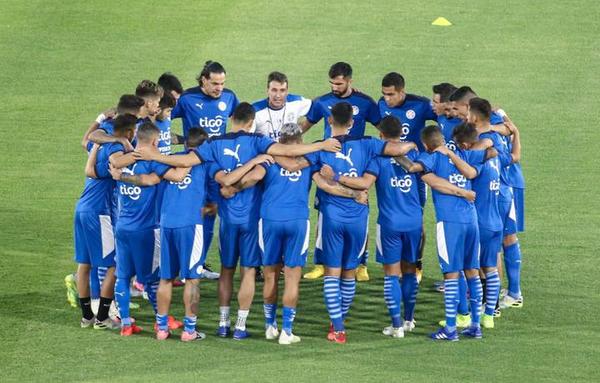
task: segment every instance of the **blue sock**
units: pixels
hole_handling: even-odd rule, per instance
[[[498,298],[501,284],[498,272],[494,271],[486,274],[486,289],[485,293],[486,298],[485,315],[493,315],[494,313]]]
[[[504,258],[506,275],[508,280],[508,292],[510,296],[516,299],[521,297],[520,279],[521,263],[521,254],[520,247],[518,242],[517,242],[507,247],[503,247],[504,253]]]
[[[456,330],[456,317],[457,313],[458,291],[458,284],[459,284],[457,279],[444,279],[444,300],[445,304],[446,326],[447,330],[451,332]]]
[[[404,314],[404,320],[408,321],[412,321],[414,318],[414,314],[416,303],[416,299],[418,291],[419,285],[415,273],[406,273],[402,275],[401,286],[403,296]]]
[[[265,303],[263,306],[265,322],[265,328],[269,326],[272,326],[277,327],[276,319],[277,313],[277,303],[273,304],[269,304]]]
[[[159,329],[159,330],[164,331],[168,331],[168,314],[162,315],[157,313],[155,317],[156,317],[156,322]]]
[[[470,294],[471,320],[471,326],[480,327],[480,312],[482,301],[483,292],[480,277],[476,276],[476,277],[467,279],[467,281]]]
[[[392,321],[392,327],[397,328],[402,327],[400,315],[401,307],[402,292],[398,276],[393,275],[389,276],[387,274],[384,278],[384,296],[387,307]]]
[[[123,326],[131,325],[130,313],[129,309],[130,297],[129,282],[129,278],[117,278],[115,285],[115,299],[118,304],[119,315]]]
[[[203,250],[204,254],[207,254],[210,248],[212,242],[214,231],[214,227],[216,219],[216,215],[207,215],[203,217]]]
[[[292,333],[293,323],[296,313],[296,309],[291,307],[284,306],[283,309],[283,322],[282,326],[283,332],[284,330],[288,336]]]
[[[152,282],[148,282],[144,284],[144,289],[148,296],[148,299],[152,306],[155,314],[157,313],[157,292],[159,284],[159,281],[156,281]]]
[[[465,277],[464,272],[460,272],[460,275],[458,281],[458,298],[459,300],[457,313],[463,315],[469,315],[469,309],[467,297],[467,282]]]
[[[329,316],[335,331],[344,331],[344,326],[342,317],[340,284],[340,277],[326,276],[325,275],[323,287],[325,303]]]
[[[90,271],[90,295],[91,299],[99,299],[101,294],[101,283],[98,276],[98,268],[96,267],[92,267]]]
[[[362,255],[360,260],[360,264],[366,266],[367,266],[368,259],[369,257],[369,252],[367,248],[364,253]]]
[[[188,332],[189,333],[193,333],[196,331],[196,327],[197,317],[195,316],[184,316],[184,331]]]
[[[353,278],[349,279],[341,279],[340,288],[341,294],[341,298],[342,316],[344,320],[347,316],[355,295],[356,289],[356,280]]]

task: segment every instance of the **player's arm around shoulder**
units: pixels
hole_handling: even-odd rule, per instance
[[[94,144],[88,156],[85,167],[85,173],[87,177],[96,179],[97,177],[95,166],[97,161],[97,153],[99,148],[99,144]]]
[[[329,194],[352,199],[361,204],[368,205],[368,190],[356,190],[345,186],[331,180],[328,180],[324,177],[318,172],[314,172],[312,177],[313,181],[314,181],[318,188]]]
[[[421,179],[428,185],[439,192],[445,194],[454,195],[465,199],[469,201],[474,201],[477,194],[473,191],[460,188],[454,185],[448,181],[438,176],[433,173],[430,173],[422,175]]]

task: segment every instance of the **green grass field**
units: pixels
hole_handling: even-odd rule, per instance
[[[498,381],[600,381],[599,292],[598,272],[600,204],[596,188],[600,183],[597,154],[600,89],[600,8],[595,1],[566,2],[418,1],[339,2],[307,1],[183,1],[176,6],[155,0],[143,2],[0,1],[0,82],[4,87],[0,124],[0,381],[315,381],[433,381],[437,382]],[[426,211],[428,240],[425,275],[417,305],[418,330],[398,342],[379,333],[388,320],[383,298],[383,279],[378,265],[371,261],[372,282],[359,285],[349,324],[349,343],[343,347],[326,342],[327,319],[319,282],[303,281],[295,331],[304,338],[301,344],[285,348],[262,339],[262,303],[259,289],[249,318],[255,338],[246,342],[218,339],[212,335],[218,319],[215,282],[202,282],[199,327],[210,335],[206,341],[187,345],[177,341],[155,342],[150,332],[124,340],[117,335],[78,328],[80,312],[66,304],[62,278],[74,270],[72,235],[73,208],[82,189],[85,155],[79,141],[89,122],[144,78],[156,79],[164,70],[173,71],[189,87],[206,59],[220,60],[228,70],[228,85],[243,101],[263,98],[267,72],[275,69],[289,74],[291,91],[312,98],[328,91],[327,70],[333,62],[343,60],[354,65],[356,87],[378,99],[382,75],[395,69],[407,78],[407,91],[429,96],[432,84],[444,81],[471,85],[479,94],[504,107],[521,129],[524,144],[523,165],[527,183],[527,231],[522,235],[524,308],[506,311],[482,340],[437,345],[426,338],[443,314],[442,296],[432,290],[432,282],[440,278],[434,247],[433,213],[430,203]],[[142,302],[142,311],[132,313],[149,330],[153,319],[149,303]],[[445,16],[455,24],[447,28],[429,25],[437,16]],[[178,291],[173,310],[178,317],[183,313]],[[313,140],[321,136],[320,124],[308,134]],[[376,207],[373,199],[371,224],[375,223]],[[208,259],[216,263],[215,245]]]

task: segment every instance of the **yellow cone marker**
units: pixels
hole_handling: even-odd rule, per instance
[[[432,23],[432,25],[439,26],[450,26],[453,24],[446,19],[447,18],[441,17],[437,17]]]

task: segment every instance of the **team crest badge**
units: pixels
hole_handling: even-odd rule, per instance
[[[352,107],[353,111],[353,115],[355,116],[359,114],[360,111],[358,107],[354,105]]]
[[[221,100],[218,104],[218,109],[221,111],[225,111],[227,107],[226,103],[222,101]]]
[[[413,119],[415,118],[416,114],[414,110],[410,109],[408,111],[407,109],[406,116],[407,118],[412,120]]]

